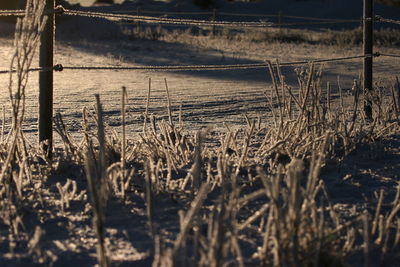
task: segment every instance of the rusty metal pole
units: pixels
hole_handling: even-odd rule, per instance
[[[45,13],[47,17],[45,28],[40,37],[39,66],[44,69],[39,74],[39,142],[48,159],[52,157],[53,137],[52,124],[53,118],[53,57],[54,43],[55,21],[55,15],[54,10],[55,4],[55,0],[46,0]]]
[[[365,115],[367,120],[372,120],[372,103],[370,99],[370,93],[373,89],[373,19],[373,0],[364,0],[363,31],[363,46],[364,52],[363,77],[364,81],[363,85],[364,95],[364,109]]]

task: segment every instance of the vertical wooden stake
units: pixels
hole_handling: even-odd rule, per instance
[[[39,66],[46,69],[39,72],[39,141],[48,158],[52,157],[53,134],[52,131],[53,103],[53,59],[55,20],[54,8],[55,6],[55,0],[46,0],[45,12],[47,13],[47,19],[45,28],[40,38],[40,51]]]
[[[364,56],[365,56],[364,60],[363,71],[364,81],[363,85],[364,95],[364,109],[365,115],[367,120],[372,120],[372,103],[370,99],[369,92],[373,90],[373,18],[373,0],[364,0],[364,14],[363,19],[364,17],[363,30],[363,42]]]

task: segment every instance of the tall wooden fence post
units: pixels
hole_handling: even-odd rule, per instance
[[[370,97],[370,93],[373,89],[373,19],[374,21],[373,14],[373,0],[364,0],[364,12],[363,16],[364,20],[363,25],[363,42],[364,54],[363,77],[364,81],[363,86],[364,94],[365,98],[364,103],[364,109],[365,115],[368,120],[372,120],[372,103]]]
[[[54,15],[55,0],[46,0],[46,5],[45,10],[47,18],[46,25],[40,37],[39,66],[45,69],[39,72],[39,141],[48,158],[52,158],[53,135],[52,124],[53,118],[53,51],[54,47],[55,13]]]

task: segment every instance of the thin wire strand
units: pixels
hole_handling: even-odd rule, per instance
[[[144,66],[122,67],[106,66],[102,67],[94,66],[65,66],[64,69],[67,70],[137,70],[160,71],[189,71],[212,70],[224,70],[247,69],[251,69],[262,68],[266,67],[266,64],[261,63],[259,64],[252,64],[230,65],[197,65],[175,66],[168,66],[170,65],[162,66]]]
[[[159,71],[191,71],[214,70],[233,70],[254,69],[267,68],[269,63],[258,63],[256,64],[246,64],[224,65],[197,65],[175,66],[144,66],[122,67],[106,66],[102,67],[96,66],[66,66],[62,68],[65,70],[136,70]],[[287,66],[302,65],[310,63],[310,62],[319,63],[348,60],[355,59],[363,58],[366,56],[351,56],[349,57],[345,57],[325,59],[321,59],[305,61],[283,62],[279,64],[282,66]]]
[[[123,13],[138,14],[136,13],[145,14],[149,14],[172,15],[213,15],[213,12],[182,12],[160,11],[138,10],[140,11],[116,11],[113,13]],[[336,22],[340,23],[345,22],[360,22],[360,20],[350,19],[338,19],[322,18],[312,17],[298,16],[286,15],[282,15],[282,17],[287,18],[315,21]],[[221,12],[217,12],[216,15],[226,16],[249,17],[256,17],[260,18],[265,17],[273,17],[275,18],[281,16],[277,14],[251,14],[243,13]]]
[[[25,15],[25,11],[23,10],[0,10],[0,16],[23,16]]]
[[[269,27],[310,25],[329,24],[356,22],[354,21],[344,20],[328,21],[314,22],[292,23],[284,23],[278,24],[270,22],[247,22],[239,21],[241,22],[217,21],[197,20],[187,19],[165,18],[160,17],[144,16],[121,14],[110,13],[94,12],[71,10],[65,9],[64,14],[72,16],[82,16],[94,18],[99,18],[111,20],[122,21],[145,22],[143,23],[158,24],[183,25],[190,26],[213,26],[245,28],[264,28]]]
[[[250,17],[279,17],[279,15],[277,14],[243,14],[239,13],[223,12],[218,12],[215,14],[220,15],[227,16]],[[212,11],[211,14],[213,14]]]
[[[259,28],[263,27],[274,26],[272,23],[260,22],[238,22],[216,21],[197,20],[183,19],[163,18],[147,16],[141,16],[121,14],[114,14],[98,12],[75,11],[71,10],[65,9],[63,14],[74,16],[82,16],[94,18],[100,18],[119,21],[124,20],[129,21],[149,23],[158,24],[164,24],[196,26],[214,26],[237,27],[246,27]]]
[[[58,68],[60,68],[60,65],[57,65],[53,67],[41,68],[42,67],[35,68],[31,68],[26,71],[31,72],[48,71],[54,71],[52,70],[58,71],[62,71]],[[4,74],[15,73],[18,71],[14,69],[12,70],[0,70],[0,74]]]
[[[123,13],[132,14],[154,14],[175,15],[211,15],[214,13],[212,12],[179,12],[161,11],[156,11],[136,10],[128,11],[122,10],[120,11],[115,11],[112,13],[121,14],[125,14]]]
[[[390,54],[381,54],[379,55],[385,57],[400,58],[400,55]]]
[[[35,68],[27,70],[31,72],[38,71],[48,71],[55,70],[53,71],[72,70],[111,70],[109,71],[118,70],[136,70],[159,71],[191,71],[214,70],[227,70],[254,69],[267,68],[269,63],[265,63],[245,64],[211,65],[190,65],[178,66],[174,65],[158,66],[63,66],[59,64],[54,66],[53,68]],[[363,55],[353,56],[322,59],[308,60],[288,62],[284,62],[280,63],[279,62],[280,66],[291,66],[308,64],[312,62],[315,63],[322,63],[339,61],[343,61],[368,57],[375,57],[379,54],[375,54],[373,55]],[[13,70],[1,70],[0,74],[4,74],[17,71]],[[389,55],[382,54],[386,56],[391,56]]]
[[[382,22],[387,23],[400,25],[400,21],[398,20],[389,19],[385,18],[379,17],[379,21]]]
[[[306,20],[315,21],[336,22],[340,23],[345,22],[360,22],[360,20],[350,19],[339,19],[321,18],[313,17],[297,16],[287,15],[281,14],[283,15],[275,14],[243,14],[239,13],[221,12],[217,12],[217,15],[235,16],[248,17],[273,17],[278,18],[276,17],[288,18]]]
[[[276,24],[269,22],[247,22],[239,21],[241,22],[217,21],[196,20],[184,19],[164,18],[123,14],[96,12],[83,11],[64,9],[63,11],[66,15],[77,16],[82,16],[100,18],[111,20],[129,20],[137,22],[168,24],[195,26],[217,26],[234,27],[257,28],[272,27],[301,25],[345,23],[350,22],[359,22],[355,20],[340,20],[317,18],[294,16],[284,16],[288,18],[292,18],[312,20],[316,20],[321,22],[284,23]],[[210,15],[214,13],[210,12],[190,12],[185,13],[173,12],[144,11],[140,11],[140,13],[159,14],[186,14],[190,15],[201,14],[206,14]],[[24,10],[0,10],[0,16],[24,16],[25,14]],[[276,17],[279,15],[244,14],[224,12],[219,13],[219,15],[232,15],[254,17]]]
[[[359,21],[340,20],[339,20],[335,20],[337,21],[326,21],[310,22],[292,23],[286,23],[274,24],[274,27],[285,26],[294,26],[311,25],[320,25],[333,24],[350,23],[354,23],[358,22],[359,24]]]
[[[360,20],[352,19],[337,19],[323,18],[309,17],[299,16],[283,15],[283,18],[291,18],[296,19],[311,20],[318,21],[335,22],[340,22],[338,23],[347,22],[360,22]]]

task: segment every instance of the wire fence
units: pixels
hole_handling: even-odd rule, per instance
[[[24,71],[30,72],[34,72],[47,71],[45,72],[52,71],[61,71],[63,70],[63,66],[60,64],[58,64],[52,67],[45,67],[47,68],[42,67],[30,68]],[[0,70],[0,74],[6,74],[15,73],[18,71],[14,69],[10,69],[12,70]]]
[[[400,55],[373,53],[373,22],[380,22],[400,25],[400,21],[379,17],[373,17],[373,0],[364,0],[364,14],[362,20],[347,20],[323,18],[315,18],[296,16],[287,16],[285,18],[307,20],[309,21],[283,23],[281,14],[267,16],[278,18],[278,23],[274,23],[265,19],[267,15],[258,17],[258,21],[235,21],[217,20],[215,11],[207,15],[212,15],[211,20],[172,18],[166,17],[167,13],[163,11],[162,16],[142,16],[138,9],[135,15],[86,11],[66,9],[61,6],[54,7],[54,2],[46,0],[46,8],[45,15],[53,14],[103,19],[125,23],[129,22],[186,26],[210,27],[214,27],[241,28],[256,28],[261,29],[273,27],[308,25],[314,25],[362,22],[364,37],[364,54],[353,56],[290,62],[275,62],[281,66],[303,65],[309,63],[319,63],[341,61],[357,59],[364,59],[364,88],[372,88],[373,57],[383,56],[400,59]],[[223,70],[248,69],[267,68],[271,62],[266,62],[251,64],[219,65],[197,65],[175,66],[65,66],[58,64],[53,66],[54,46],[54,16],[49,16],[41,37],[39,68],[32,68],[25,71],[32,72],[41,72],[39,79],[39,141],[47,140],[50,145],[43,148],[51,154],[52,147],[53,107],[53,71],[74,70],[105,70],[109,71],[116,70],[174,71],[195,71],[210,70],[214,71]],[[25,16],[25,10],[0,10],[0,17],[15,16]],[[366,118],[371,119],[372,115],[371,103],[367,101],[363,104]],[[230,16],[255,17],[259,14],[240,14],[220,12],[219,15]],[[14,69],[0,70],[0,74],[10,74],[18,71]]]
[[[0,16],[23,16],[25,15],[25,11],[23,10],[0,10]]]
[[[166,24],[192,26],[216,26],[240,28],[244,27],[255,28],[259,28],[298,25],[323,24],[337,23],[360,22],[359,20],[346,20],[322,18],[295,16],[284,16],[288,18],[308,20],[315,20],[315,21],[296,23],[280,23],[280,24],[265,22],[248,22],[238,21],[234,22],[228,21],[215,21],[167,18],[137,15],[122,14],[99,12],[83,11],[66,9],[61,6],[56,6],[54,13],[72,16],[76,16],[105,19],[113,21],[134,22],[141,22],[153,24]],[[198,65],[150,66],[65,66],[58,64],[51,68],[32,68],[28,70],[29,72],[46,71],[81,70],[135,70],[158,71],[190,71],[213,70],[227,70],[256,69],[268,67],[268,63],[255,63],[253,64],[239,64],[217,65]],[[323,59],[308,60],[289,62],[280,62],[279,66],[290,66],[307,64],[311,62],[318,63],[341,61],[371,57],[383,56],[388,57],[399,58],[400,55],[375,53],[374,55],[361,55]],[[210,15],[214,12],[173,12],[151,11],[140,11],[140,13],[165,14],[187,14],[192,15],[205,14]],[[235,16],[268,17],[276,17],[280,15],[249,14],[222,12],[218,12],[219,15]],[[1,10],[0,16],[23,16],[26,12],[23,10]],[[384,18],[377,16],[379,21],[387,23],[400,24],[400,21]],[[0,70],[0,74],[5,74],[15,72],[17,70]]]
[[[269,65],[268,61],[264,63],[254,64],[246,64],[224,65],[197,65],[175,66],[149,66],[127,67],[96,67],[84,66],[68,67],[64,67],[64,69],[69,70],[127,70],[145,70],[178,71],[189,71],[212,70],[229,70],[248,69],[252,69],[267,68]],[[281,66],[289,66],[302,65],[310,63],[319,63],[341,61],[363,58],[368,57],[372,57],[379,56],[379,54],[374,55],[370,55],[364,56],[365,55],[354,56],[323,59],[312,60],[306,61],[282,62],[276,62]]]
[[[379,55],[385,57],[400,58],[400,55],[390,54],[381,54]]]
[[[94,12],[71,10],[65,9],[64,12],[65,15],[74,16],[81,16],[93,18],[100,18],[115,21],[129,22],[130,21],[135,22],[139,22],[153,24],[165,24],[174,25],[197,26],[215,26],[239,28],[256,28],[275,27],[274,23],[266,22],[246,22],[212,21],[202,20],[182,19],[166,18],[147,16],[120,14],[107,13],[99,12]]]
[[[382,22],[387,23],[393,24],[400,25],[400,21],[398,20],[389,19],[381,17],[378,16],[378,21]]]
[[[85,11],[66,9],[61,6],[57,6],[54,12],[58,14],[64,14],[70,16],[76,16],[96,18],[107,19],[107,20],[125,22],[139,22],[151,24],[164,24],[173,25],[196,26],[215,26],[237,28],[261,28],[274,27],[291,26],[314,25],[349,23],[359,23],[363,20],[349,19],[342,19],[322,18],[301,16],[285,15],[285,18],[308,20],[308,22],[301,22],[275,23],[268,21],[255,21],[251,22],[243,21],[230,21],[212,20],[186,19],[168,18],[164,17],[144,16],[138,14],[181,15],[215,15],[215,12],[175,12],[153,11],[144,11],[140,10],[136,11],[136,15],[123,14],[119,14],[119,12],[112,13]],[[218,15],[230,16],[251,17],[265,18],[272,17],[284,17],[280,14],[250,14],[240,13],[218,12]],[[0,10],[0,16],[24,16],[25,12],[24,10]],[[377,16],[377,21],[387,23],[400,25],[400,21]]]
[[[115,11],[112,13],[132,14],[146,14],[165,15],[211,15],[214,13],[212,12],[180,12],[162,11],[154,11],[137,9],[136,11],[125,11],[127,10],[121,11]]]
[[[98,12],[79,11],[75,10],[64,9],[64,14],[72,16],[82,16],[106,19],[115,21],[132,22],[140,22],[152,24],[165,24],[172,25],[195,26],[215,26],[233,28],[261,28],[276,27],[291,26],[314,25],[330,24],[349,23],[360,23],[360,20],[348,20],[316,18],[293,16],[285,16],[291,18],[314,20],[314,21],[305,22],[275,23],[268,21],[249,22],[239,21],[203,20],[195,19],[183,19],[159,17],[137,15],[121,14]],[[218,13],[221,14],[234,14],[232,13]],[[266,15],[263,17],[269,16],[273,16],[271,15]]]
[[[157,71],[198,71],[215,70],[213,71],[222,70],[234,70],[257,69],[268,68],[269,64],[267,60],[265,63],[242,64],[200,65],[170,65],[130,66],[63,66],[62,64],[58,64],[51,68],[32,68],[28,70],[28,72],[49,71],[56,71],[60,72],[66,70],[85,70],[89,71],[108,70],[114,71],[121,70],[121,71],[128,70]],[[309,64],[314,63],[323,63],[332,62],[345,61],[370,57],[377,57],[381,56],[392,57],[400,57],[400,55],[381,54],[377,52],[372,55],[360,55],[344,57],[340,57],[321,59],[284,62],[274,61],[281,66],[292,66]],[[16,72],[16,70],[0,70],[0,74],[6,74],[12,72]]]
[[[348,22],[350,23],[355,22],[359,23],[361,20],[351,19],[338,19],[326,18],[310,17],[302,16],[284,15],[283,13],[277,14],[253,14],[243,13],[221,12],[217,11],[195,12],[183,12],[161,11],[154,11],[137,9],[136,11],[115,11],[112,13],[122,13],[143,14],[147,14],[164,15],[162,16],[169,15],[178,15],[182,16],[189,15],[189,16],[194,15],[207,15],[211,16],[213,15],[224,16],[243,17],[266,18],[280,18],[278,17],[285,18],[296,19],[314,21],[335,22],[339,23]]]

